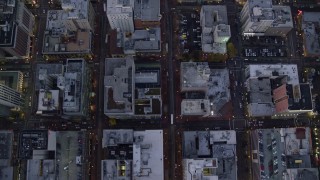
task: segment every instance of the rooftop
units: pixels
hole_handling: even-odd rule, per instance
[[[163,180],[164,178],[163,152],[163,130],[146,130],[144,131],[134,131],[133,158],[133,169],[132,171],[134,179],[138,178],[141,180],[150,180],[148,179],[157,180]]]
[[[119,129],[117,130],[103,130],[102,147],[105,148],[111,146],[116,146],[122,144],[132,144],[133,142],[133,130],[131,129]]]
[[[189,107],[181,107],[183,112],[185,109],[189,109],[194,112],[202,112],[202,110],[196,109],[194,108],[201,107],[201,109],[207,109],[204,107],[210,106],[211,115],[215,114],[216,115],[223,106],[225,104],[230,100],[230,96],[229,85],[230,87],[229,78],[229,74],[227,69],[210,69],[209,64],[205,62],[201,63],[191,62],[182,62],[181,65],[181,74],[180,79],[181,85],[181,92],[194,91],[201,91],[206,93],[206,99],[210,100],[210,105],[197,106],[195,102],[189,105]],[[185,103],[189,101],[183,102]]]
[[[319,172],[317,168],[301,168],[297,169],[287,169],[287,170],[285,175],[287,179],[303,179],[314,180],[319,179]]]
[[[84,30],[80,30],[73,23],[69,23],[70,19],[84,19],[88,18],[84,16],[82,10],[48,10],[46,30],[44,34],[43,53],[46,54],[59,54],[76,53],[74,52],[81,53],[89,53],[91,50],[91,33],[89,29]],[[83,6],[82,1],[78,2],[79,6]]]
[[[160,0],[134,0],[134,19],[139,19],[142,21],[159,21],[161,16],[160,13]]]
[[[107,3],[107,14],[124,14],[122,13],[130,14],[131,18],[133,16],[134,0],[108,0]]]
[[[134,54],[137,52],[160,52],[161,50],[161,33],[160,28],[151,28],[147,30],[135,30],[132,34],[124,33],[125,35],[122,37],[124,38],[123,43],[123,50],[125,54]]]
[[[35,88],[36,90],[45,89],[45,90],[50,89],[48,90],[55,88],[51,86],[56,81],[58,76],[62,76],[64,72],[64,68],[63,64],[53,64],[49,63],[51,64],[37,64],[36,69],[35,84]]]
[[[88,8],[90,1],[84,0],[62,0],[61,2],[61,6],[64,11],[66,14],[66,16],[63,16],[67,19],[87,19],[88,17]]]
[[[134,81],[135,67],[134,62],[132,57],[128,57],[126,58],[107,58],[105,62],[105,72],[104,83],[105,89],[104,87],[105,100],[104,113],[107,114],[134,114],[134,91],[135,87],[134,86],[135,82]]]
[[[189,180],[193,179],[206,180],[215,180],[220,179],[231,180],[229,179],[236,180],[236,174],[236,135],[235,131],[185,131],[183,135],[183,155],[185,159],[183,161],[184,175],[184,179]]]
[[[58,111],[59,109],[59,90],[48,90],[46,91],[43,89],[39,91],[38,102],[38,111]]]
[[[21,131],[20,137],[19,144],[20,142],[19,149],[19,157],[23,159],[31,159],[34,155],[34,150],[43,150],[54,149],[51,146],[52,139],[47,130],[26,130],[22,132]],[[50,141],[49,139],[50,136]]]
[[[303,34],[304,40],[304,45],[306,56],[319,56],[320,54],[320,44],[318,40],[319,38],[320,18],[320,12],[303,12],[302,23],[302,28],[304,32]]]
[[[64,77],[59,77],[57,80],[57,84],[60,89],[63,90],[63,101],[62,105],[63,111],[66,114],[82,113],[85,100],[85,94],[87,86],[86,80],[87,76],[86,67],[86,61],[83,59],[67,59],[66,70]]]
[[[156,130],[134,131],[131,129],[122,129],[118,130],[104,130],[103,135],[102,146],[113,149],[113,151],[119,151],[120,149],[120,154],[125,154],[131,151],[133,156],[126,156],[124,155],[110,158],[114,160],[102,160],[102,179],[106,179],[111,178],[120,180],[124,180],[132,178],[135,179],[147,180],[151,179],[156,180],[160,180],[164,179],[163,156],[163,130]],[[131,146],[125,146],[123,145],[133,145]],[[107,159],[110,159],[109,155]],[[121,171],[117,171],[118,168]]]
[[[284,6],[272,5],[272,0],[266,0],[262,1],[258,0],[251,0],[253,1],[248,1],[250,14],[251,21],[255,22],[259,22],[265,20],[272,20],[272,26],[275,27],[293,27],[293,23],[291,14],[291,10],[289,6]]]
[[[53,160],[46,159],[42,160],[38,159],[27,160],[27,175],[26,179],[29,180],[35,180],[33,179],[42,180],[49,180],[54,179],[55,175],[55,161]]]
[[[201,22],[200,22],[202,27],[207,27],[211,28],[219,24],[228,24],[227,11],[227,10],[226,6],[222,5],[204,5],[202,6],[201,7],[201,17],[202,15]]]
[[[102,168],[101,173],[101,180],[111,180],[109,179],[116,180],[131,180],[132,178],[132,160],[102,160],[101,163],[102,164],[101,167]]]
[[[248,65],[246,74],[247,77],[257,77],[255,78],[264,77],[283,76],[288,76],[287,81],[288,84],[297,85],[299,84],[299,79],[297,65],[295,64],[261,64],[257,65]]]

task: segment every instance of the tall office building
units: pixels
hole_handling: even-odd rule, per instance
[[[134,8],[134,0],[108,0],[107,3],[107,8],[106,12],[108,19],[110,25],[112,29],[119,29],[124,32],[133,32],[134,30],[133,10]]]
[[[25,7],[24,3],[13,0],[0,0],[0,38],[0,48],[2,52],[2,55],[8,58],[27,58],[29,55],[31,39],[30,37],[32,36],[34,23],[34,17],[30,11]]]

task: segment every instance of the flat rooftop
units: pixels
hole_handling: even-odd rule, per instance
[[[136,52],[160,52],[161,50],[161,29],[159,28],[151,28],[147,30],[136,30],[129,36],[124,35],[123,38],[123,50],[125,54],[133,54]]]
[[[104,100],[105,98],[104,113],[107,114],[113,114],[117,115],[126,114],[134,114],[134,84],[135,84],[134,80],[135,68],[133,58],[128,57],[126,58],[107,58],[105,62],[104,92],[105,95]]]
[[[102,160],[101,163],[101,180],[108,180],[112,179],[119,180],[131,180],[132,178],[132,160]]]
[[[50,180],[55,178],[55,161],[46,159],[42,160],[36,159],[38,160],[33,159],[27,161],[27,175],[26,179],[29,180],[36,180],[34,179],[41,180]]]
[[[208,63],[204,62],[205,63],[187,62],[181,62],[181,74],[180,78],[181,86],[181,92],[201,91],[206,93],[206,99],[210,99],[210,108],[211,114],[218,114],[219,110],[228,102],[230,101],[230,93],[229,86],[230,88],[229,75],[229,71],[226,69],[210,69]],[[181,107],[183,111],[186,107]],[[202,107],[201,107],[201,109],[207,109]],[[198,106],[194,106],[195,109]],[[200,109],[195,111],[201,111]],[[194,111],[196,110],[190,109]]]
[[[295,64],[260,64],[258,65],[248,65],[246,74],[247,77],[264,77],[281,76],[286,75],[288,76],[287,81],[288,84],[297,85],[299,84],[299,79],[297,65]]]
[[[69,179],[78,179],[85,175],[81,174],[84,173],[83,170],[84,157],[86,149],[86,143],[87,141],[85,132],[81,131],[59,131],[56,135],[57,139],[56,142],[57,146],[56,155],[56,167],[58,167],[56,170],[55,179],[63,179],[67,177]]]
[[[132,18],[133,16],[134,0],[108,0],[107,3],[107,15],[110,14],[129,14]]]
[[[44,130],[28,130],[20,133],[19,157],[23,159],[31,159],[33,155],[33,151],[36,150],[47,150],[48,148],[48,131]]]
[[[85,5],[81,3],[88,3],[88,1],[77,1],[77,3],[70,3],[72,4],[64,7],[67,8],[71,8],[71,10],[49,10],[47,14],[47,19],[46,30],[44,34],[43,53],[46,54],[57,54],[80,53],[91,53],[91,34],[90,30],[80,30],[76,27],[75,27],[74,23],[70,23],[66,22],[71,20],[69,19],[87,19],[87,12],[82,10],[77,9],[78,6],[85,6]],[[86,8],[88,8],[88,5],[86,5]]]
[[[159,21],[161,16],[160,13],[160,0],[134,0],[134,19],[138,19],[142,21]]]
[[[202,27],[207,27],[211,28],[219,24],[228,24],[227,11],[227,9],[225,5],[205,5],[201,6],[201,11],[200,13],[202,17],[200,23]]]
[[[88,8],[90,1],[84,0],[62,0],[61,2],[61,6],[64,11],[66,11],[67,15],[66,19],[87,19],[88,17]]]
[[[195,158],[204,156],[209,157],[213,157],[213,153],[211,149],[213,148],[209,146],[222,145],[222,144],[229,145],[236,145],[236,136],[235,131],[231,130],[227,130],[225,131],[184,131],[183,136],[183,157],[188,159],[189,158]]]
[[[251,21],[255,22],[259,22],[265,20],[273,20],[272,24],[274,28],[275,27],[293,27],[293,23],[291,14],[291,10],[289,6],[284,6],[272,5],[272,0],[266,0],[262,1],[258,0],[254,0],[252,1],[248,1],[249,7],[250,16]]]
[[[201,179],[211,179],[209,180],[221,179],[225,180],[236,179],[237,175],[236,166],[236,135],[235,131],[231,130],[230,131],[185,131],[183,135],[183,169],[184,179],[189,180],[196,178]]]
[[[287,179],[303,179],[314,180],[319,179],[319,172],[317,168],[300,168],[298,169],[287,169],[285,174]]]
[[[122,144],[132,144],[133,142],[133,130],[131,129],[119,129],[117,130],[103,130],[102,147],[105,148],[111,146],[116,146]]]
[[[265,78],[252,78],[248,80],[249,85],[248,83],[249,89],[248,87],[249,95],[249,102],[252,103],[268,103],[272,102],[271,88],[270,79],[269,77]]]
[[[43,89],[39,91],[38,102],[38,111],[58,111],[59,109],[59,90],[48,90],[46,91]]]
[[[132,169],[133,179],[148,180],[152,179],[153,180],[163,180],[164,178],[163,150],[163,130],[147,130],[143,131],[134,131],[134,140],[133,149],[133,167]]]
[[[87,82],[86,61],[83,59],[67,59],[66,67],[66,71],[62,80],[58,78],[57,83],[59,87],[59,88],[63,90],[63,101],[62,105],[63,111],[66,114],[81,114],[83,111],[84,106],[85,102],[85,97],[87,85],[86,80]]]
[[[207,99],[183,99],[181,102],[181,114],[186,115],[205,115],[209,113],[210,111],[210,101]]]
[[[305,55],[308,56],[319,56],[320,54],[320,42],[318,41],[319,37],[320,19],[319,20],[320,14],[320,12],[303,12],[302,21],[303,36],[304,40]]]

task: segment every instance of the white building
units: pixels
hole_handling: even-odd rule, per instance
[[[241,22],[242,26],[242,31],[243,35],[256,36],[262,36],[266,35],[271,36],[284,36],[293,28],[293,24],[291,10],[289,6],[279,6],[277,5],[273,6],[271,0],[251,0],[246,2],[241,12],[240,17]]]
[[[111,29],[115,29],[119,28],[121,31],[126,32],[133,32],[134,30],[133,10],[134,8],[134,0],[108,0],[107,3],[107,7],[106,12]]]
[[[200,24],[202,27],[201,44],[202,42],[202,51],[206,53],[219,53],[223,54],[227,52],[226,45],[227,41],[230,39],[231,35],[230,27],[228,24],[227,15],[227,11],[226,6],[221,6],[219,5],[215,6],[209,5],[205,5],[201,7],[200,18]]]

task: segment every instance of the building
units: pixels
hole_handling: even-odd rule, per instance
[[[147,64],[149,63],[136,65],[132,57],[127,57],[125,58],[107,58],[105,63],[105,76],[104,80],[105,90],[104,88],[105,97],[104,114],[110,117],[125,118],[135,117],[146,118],[155,118],[160,117],[162,112],[161,89],[161,78],[160,63]]]
[[[318,12],[303,12],[302,17],[302,23],[304,51],[304,56],[313,57],[319,57],[320,55],[320,47],[319,36],[320,30],[319,32],[320,24],[320,19],[318,18],[320,15],[320,13]]]
[[[1,130],[0,133],[0,175],[0,179],[3,180],[12,180],[13,178],[12,154],[13,148],[13,139],[14,133],[11,131],[5,130]]]
[[[38,94],[38,106],[36,114],[45,116],[48,115],[59,115],[61,112],[60,88],[57,85],[58,78],[63,76],[65,69],[63,65],[64,64],[37,64],[36,70],[35,83],[35,90]]]
[[[151,179],[156,180],[164,180],[163,153],[163,134],[162,130],[156,130],[134,131],[130,129],[120,129],[118,130],[104,130],[103,132],[102,147],[106,148],[108,152],[108,159],[101,161],[101,179],[104,180],[110,179],[119,180],[125,180],[136,179],[147,180]]]
[[[152,0],[154,1],[146,0],[134,0],[134,21],[135,29],[140,29],[154,27],[160,26],[160,20],[162,16],[161,17],[160,10],[160,0]]]
[[[184,115],[219,116],[220,115],[220,111],[226,103],[230,101],[229,78],[229,73],[227,69],[210,69],[208,62],[182,62],[180,68],[181,75],[180,78],[180,82],[181,92],[185,94],[185,99],[182,100],[181,105],[181,114]]]
[[[25,7],[24,3],[16,0],[1,0],[0,3],[1,7],[0,12],[0,25],[1,29],[0,30],[0,50],[2,51],[0,57],[3,58],[14,59],[29,58],[30,51],[31,37],[33,35],[33,31],[34,23],[35,19],[31,12]]]
[[[60,115],[84,117],[88,114],[88,104],[89,90],[88,86],[89,82],[89,69],[85,60],[83,59],[66,59],[66,65],[60,64],[37,64],[36,79],[35,88],[38,93],[38,104],[37,115]]]
[[[27,163],[26,178],[27,180],[42,179],[61,179],[65,178],[74,179],[80,179],[86,176],[87,166],[87,162],[83,160],[86,158],[87,135],[82,131],[77,132],[75,131],[60,131],[56,132],[52,131],[44,131],[41,133],[38,131],[30,131],[27,133],[23,133],[23,137],[22,141],[26,146],[30,145],[33,150],[33,157],[28,158]],[[31,139],[35,139],[39,134],[40,133],[41,137],[37,139],[39,141],[36,147],[34,144],[25,144],[28,140],[27,138]],[[47,143],[44,144],[49,147],[42,146],[43,141],[42,140],[47,133],[48,136]],[[40,150],[39,146],[44,148]]]
[[[89,77],[89,69],[85,60],[83,59],[67,59],[66,70],[63,77],[59,76],[57,83],[58,87],[63,91],[63,102],[62,104],[63,114],[73,116],[86,116],[88,112],[88,108],[89,104],[88,100],[89,94],[89,90],[88,85],[90,80]]]
[[[270,129],[260,129],[252,131],[252,162],[253,173],[254,179],[297,179],[294,177],[298,177],[301,179],[318,179],[318,172],[316,168],[311,168],[311,138],[310,129],[301,127],[302,128],[292,128]]]
[[[236,135],[235,131],[231,130],[225,131],[185,131],[183,134],[183,179],[188,180],[196,179],[201,180],[213,179],[236,180],[237,178],[236,146]]]
[[[263,64],[261,65],[250,65],[246,68],[245,73],[247,79],[246,84],[247,89],[248,93],[248,112],[249,116],[257,117],[262,116],[284,117],[291,116],[296,116],[302,113],[312,112],[313,108],[311,89],[309,84],[303,84],[299,83],[298,70],[296,64],[270,65]]]
[[[200,18],[200,24],[202,28],[201,42],[202,46],[202,51],[205,53],[219,53],[223,54],[227,52],[226,44],[229,39],[230,39],[231,35],[230,26],[228,25],[227,10],[226,6],[218,5],[214,6],[210,5],[205,5],[201,7]]]
[[[120,0],[122,1],[116,0],[108,0],[107,3],[106,12],[109,24],[110,24],[112,30],[113,29],[118,29],[118,28],[123,32],[133,32],[134,30],[134,19],[133,21],[134,13],[133,11],[134,7],[134,0]]]
[[[262,1],[258,0],[251,0],[246,2],[240,14],[240,20],[242,25],[241,29],[243,35],[252,36],[285,36],[293,27],[293,23],[291,11],[290,7],[288,6],[272,5],[272,0],[266,0]]]
[[[159,27],[155,28],[151,28],[147,30],[136,30],[132,33],[124,33],[123,38],[123,50],[125,54],[130,55],[134,55],[137,53],[157,53],[161,52],[161,32]]]
[[[23,105],[24,101],[21,94],[22,93],[23,77],[23,76],[22,72],[18,71],[1,71],[0,74],[0,116],[4,117],[10,115],[10,111],[13,110],[17,110]]]
[[[133,58],[128,57],[126,58],[118,58],[106,59],[105,63],[104,92],[105,96],[104,105],[104,114],[108,116],[129,116],[134,114],[134,103],[135,95],[134,91],[135,87],[134,88],[135,83],[134,81],[135,67]]]
[[[63,10],[49,10],[47,14],[47,20],[46,29],[44,35],[44,39],[42,51],[43,55],[45,55],[46,59],[51,58],[60,58],[83,57],[90,60],[92,53],[92,32],[94,29],[95,16],[93,8],[90,1],[84,0],[80,1],[72,0],[63,0],[61,5]]]

